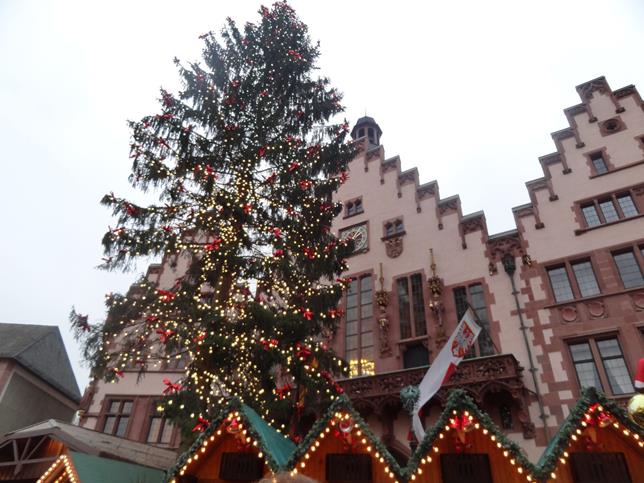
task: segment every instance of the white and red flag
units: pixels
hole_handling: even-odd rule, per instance
[[[425,432],[419,414],[421,409],[436,393],[440,388],[451,376],[475,342],[482,328],[475,321],[475,315],[469,306],[455,330],[430,366],[418,387],[420,392],[418,400],[414,408],[412,419],[413,428],[419,443],[423,439]]]

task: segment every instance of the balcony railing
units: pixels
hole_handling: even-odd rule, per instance
[[[441,390],[442,394],[457,386],[470,390],[474,396],[478,396],[479,390],[493,381],[499,386],[505,387],[512,392],[524,389],[521,373],[523,369],[512,354],[502,354],[490,356],[464,360]],[[418,385],[427,371],[428,366],[384,373],[368,376],[346,379],[339,381],[346,394],[354,401],[363,400],[379,399],[385,397],[397,396],[403,388],[409,385]]]

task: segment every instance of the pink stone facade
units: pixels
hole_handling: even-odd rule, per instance
[[[341,383],[355,404],[393,453],[402,459],[409,454],[409,417],[401,408],[398,393],[405,385],[417,383],[456,325],[466,302],[474,308],[487,330],[470,358],[465,361],[447,386],[463,386],[492,418],[535,459],[577,398],[582,384],[597,384],[609,396],[624,402],[630,395],[636,361],[644,355],[644,106],[633,85],[613,91],[602,77],[576,87],[582,103],[564,110],[571,127],[552,133],[556,152],[539,158],[545,176],[526,183],[530,203],[513,209],[517,229],[498,234],[488,234],[484,213],[463,214],[459,197],[441,198],[437,181],[420,184],[417,169],[402,171],[399,157],[386,157],[379,127],[370,117],[359,120],[352,133],[365,147],[350,165],[350,176],[335,198],[345,203],[345,210],[333,223],[336,234],[355,238],[356,251],[349,260],[348,273],[355,281],[342,303],[345,314],[337,331],[329,339],[335,350],[350,362],[354,376]],[[111,400],[133,401],[124,437],[146,442],[154,412],[154,400],[163,391],[163,378],[177,379],[180,373],[163,369],[136,383],[136,373],[129,373],[117,384],[94,383],[86,392],[83,425],[103,431]],[[149,270],[162,286],[171,285],[184,268],[168,259]],[[433,421],[447,392],[441,391],[425,410],[426,425]],[[174,431],[167,446],[177,447],[180,436]]]

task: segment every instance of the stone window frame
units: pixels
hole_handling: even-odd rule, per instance
[[[383,234],[382,241],[389,239],[405,235],[406,233],[403,216],[399,216],[384,221],[382,225],[383,229]],[[388,234],[387,231],[388,226],[393,226],[394,228],[393,233]]]
[[[359,215],[364,213],[364,204],[362,196],[358,196],[349,200],[344,203],[344,219]],[[357,207],[356,210],[352,212],[352,207],[357,204],[359,204],[359,211]]]
[[[592,254],[583,255],[583,254],[569,258],[553,261],[544,266],[544,280],[546,280],[550,299],[553,304],[564,304],[586,299],[590,299],[599,297],[606,293],[606,288],[603,280],[598,277],[597,265]],[[599,289],[599,293],[594,295],[583,296],[573,266],[584,262],[589,262],[597,285]],[[569,284],[572,292],[573,298],[568,300],[557,301],[555,295],[549,275],[549,270],[558,268],[564,268],[566,273]]]
[[[606,147],[602,147],[601,149],[590,151],[583,154],[586,159],[586,163],[588,166],[591,174],[590,176],[591,178],[608,174],[614,171],[616,168],[612,162],[611,157],[608,153]],[[606,168],[606,172],[598,172],[593,161],[596,158],[600,156]]]
[[[619,394],[614,393],[604,364],[604,360],[597,345],[598,341],[613,339],[617,340],[621,355],[623,361],[632,383],[632,377],[634,373],[628,362],[629,358],[624,350],[621,333],[618,329],[610,331],[579,336],[579,335],[568,337],[564,339],[566,367],[574,376],[578,393],[581,394],[582,388],[570,347],[572,345],[585,342],[589,344],[593,361],[602,387],[597,388],[610,397],[627,397],[636,392]]]
[[[644,243],[640,242],[640,243],[631,244],[615,249],[610,250],[610,253],[612,261],[612,265],[615,272],[616,279],[621,285],[624,290],[641,290],[644,286],[642,285],[627,288],[624,283],[622,276],[614,257],[617,255],[630,252],[633,253],[636,263],[639,268],[641,274],[644,276]]]
[[[176,435],[177,434],[178,426],[172,423],[163,413],[156,410],[157,405],[159,404],[159,400],[151,400],[151,408],[148,414],[147,421],[144,428],[143,438],[141,442],[158,447],[167,448],[173,448]],[[150,431],[152,428],[152,423],[155,418],[161,418],[161,424],[156,442],[149,441]],[[168,443],[161,442],[161,438],[164,430],[167,425],[172,426],[170,436]]]
[[[427,283],[426,277],[422,271],[416,271],[397,276],[394,278],[392,286],[392,295],[395,299],[396,311],[396,318],[398,325],[400,342],[404,343],[427,339],[429,332],[428,324],[429,320],[426,304],[429,299],[428,294],[426,289]],[[401,323],[401,309],[398,288],[400,280],[406,280],[407,284],[409,299],[408,307],[409,311],[410,337],[403,337]],[[419,321],[416,320],[416,314],[414,310],[414,299],[412,283],[412,277],[419,276],[420,280],[421,292],[424,314],[425,334],[418,334]]]
[[[363,347],[361,339],[363,332],[363,322],[371,321],[372,342],[372,346],[363,346],[373,348],[373,354],[374,372],[375,370],[375,363],[377,358],[376,349],[376,339],[378,332],[375,309],[376,305],[375,294],[375,286],[376,278],[373,271],[362,271],[348,277],[354,280],[358,280],[357,303],[356,307],[357,311],[357,334],[357,344],[356,348],[358,356],[358,360],[362,361],[362,351]],[[372,313],[370,318],[362,318],[361,308],[363,304],[361,298],[362,297],[361,280],[371,276],[371,297]],[[343,342],[343,354],[348,363],[346,338],[347,340],[347,316],[348,288],[343,295],[342,300],[342,306],[344,310],[343,321]],[[349,375],[350,378],[373,374],[364,374],[361,364],[358,370],[358,374],[353,375]]]
[[[580,228],[575,230],[575,234],[579,235],[587,231],[639,218],[644,216],[644,197],[640,195],[644,189],[644,185],[640,184],[630,186],[593,196],[594,197],[579,200],[574,203],[574,209]],[[612,201],[613,206],[618,215],[618,219],[611,221],[606,221],[605,215],[599,204],[608,200]],[[637,212],[637,214],[626,216],[618,199],[626,195],[630,197]],[[584,207],[594,206],[595,210],[600,221],[598,225],[589,225],[583,212]]]
[[[135,412],[135,404],[137,397],[132,395],[105,395],[99,416],[99,424],[96,426],[100,428],[101,433],[128,439],[129,431],[132,426],[132,417]],[[123,435],[117,436],[117,432],[120,421],[123,416],[127,416],[128,420]],[[116,419],[111,431],[106,434],[105,429],[108,417],[115,417]],[[110,409],[113,402],[120,402],[118,412],[111,412]],[[124,403],[129,403],[131,403],[131,410],[126,414],[122,412]]]

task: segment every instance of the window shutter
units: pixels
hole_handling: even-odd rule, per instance
[[[488,455],[472,453],[464,454],[442,454],[440,458],[442,478],[443,483],[493,483]]]
[[[570,459],[574,483],[632,483],[623,453],[572,453]]]
[[[228,481],[255,481],[261,479],[263,474],[264,461],[253,453],[227,453],[225,451],[222,455],[219,473],[219,478]]]
[[[371,457],[366,454],[327,454],[326,459],[326,480],[330,483],[365,483],[372,482],[372,474]]]

